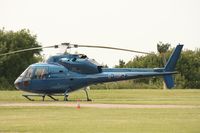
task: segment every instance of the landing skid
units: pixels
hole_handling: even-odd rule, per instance
[[[38,95],[24,94],[25,95],[21,95],[31,101],[33,101],[35,100],[29,97],[42,97],[42,101],[46,100],[45,99],[45,96],[47,96],[55,101],[57,101],[59,100],[53,97],[54,96],[64,96],[64,101],[68,101],[67,100],[68,95],[45,95],[41,94],[40,96],[40,94]]]
[[[33,101],[35,100],[29,97],[42,97],[42,101],[44,101],[46,96],[47,96],[55,101],[57,101],[59,100],[53,97],[54,96],[64,96],[64,101],[68,101],[67,96],[68,98],[68,92],[67,91],[63,94],[56,94],[52,95],[46,94],[37,94],[39,95],[35,94],[23,94],[22,96],[31,101]],[[92,101],[89,97],[87,90],[86,91],[87,88],[82,89],[84,90],[87,98],[87,101]]]

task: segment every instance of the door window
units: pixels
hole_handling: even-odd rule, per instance
[[[36,79],[44,79],[48,78],[48,67],[36,67],[35,70],[33,78]]]

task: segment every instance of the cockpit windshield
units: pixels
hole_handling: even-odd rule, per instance
[[[31,78],[33,73],[33,68],[32,67],[28,67],[20,76],[20,77],[27,78]]]
[[[33,68],[31,66],[27,71],[24,77],[27,78],[31,78],[33,74]]]

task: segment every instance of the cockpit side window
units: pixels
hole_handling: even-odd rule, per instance
[[[33,79],[46,79],[48,76],[48,67],[35,67],[35,69]]]

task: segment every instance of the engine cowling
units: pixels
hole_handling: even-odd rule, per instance
[[[71,59],[64,58],[60,59],[58,63],[62,65],[68,69],[68,70],[79,73],[84,74],[92,74],[101,73],[102,71],[102,66],[98,64],[95,60],[89,59],[77,59],[75,58]]]

